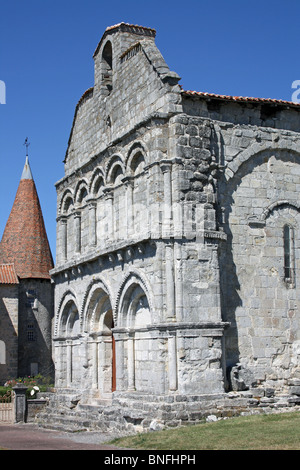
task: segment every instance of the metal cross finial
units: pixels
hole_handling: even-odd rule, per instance
[[[27,136],[23,145],[27,146],[26,147],[26,156],[28,156],[28,148],[30,144],[28,141],[28,137]]]

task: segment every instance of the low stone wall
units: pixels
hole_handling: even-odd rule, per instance
[[[42,399],[31,399],[27,400],[27,406],[26,421],[27,423],[31,423],[35,422],[35,421],[37,414],[43,412],[46,408],[48,404],[48,399],[44,399],[40,398]]]

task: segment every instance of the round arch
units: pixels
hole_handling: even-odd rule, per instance
[[[272,153],[279,154],[283,151],[291,152],[293,154],[297,154],[300,158],[300,151],[299,144],[295,144],[294,142],[288,142],[284,140],[280,140],[279,142],[274,142],[272,146],[268,143],[255,143],[243,151],[231,162],[227,166],[225,173],[225,177],[227,181],[228,181],[234,177],[244,163],[255,157],[264,153]]]
[[[89,193],[94,197],[98,195],[101,188],[104,187],[105,183],[105,177],[103,172],[101,168],[97,168],[92,175],[89,187]]]
[[[80,319],[78,304],[75,293],[69,289],[68,291],[64,293],[59,303],[55,320],[54,330],[54,334],[56,337],[65,336],[68,332],[68,328],[73,324],[74,325],[76,315],[76,329],[78,330],[81,322]]]
[[[298,212],[300,211],[300,205],[297,201],[279,200],[271,204],[265,209],[263,211],[261,215],[261,220],[264,221],[268,218],[272,211],[276,209],[279,209],[284,206],[288,206]]]
[[[80,332],[80,322],[78,309],[76,305],[73,300],[69,300],[65,305],[63,309],[61,314],[59,328],[60,332],[60,336],[65,337],[70,337],[78,335]]]
[[[126,172],[129,175],[136,174],[140,172],[144,169],[145,165],[148,164],[147,159],[147,152],[144,145],[138,142],[134,144],[133,145],[129,151],[125,162]]]
[[[105,175],[105,179],[108,184],[114,184],[117,176],[120,176],[121,174],[124,175],[125,173],[125,169],[123,160],[121,156],[119,155],[113,155],[115,156],[111,157],[106,166]],[[118,173],[116,176],[116,172],[118,172]]]
[[[131,270],[124,278],[119,289],[115,309],[115,322],[118,327],[124,327],[145,326],[152,323],[153,307],[153,295],[148,282],[141,274]]]
[[[77,183],[74,194],[74,199],[75,203],[77,203],[81,204],[83,201],[88,195],[89,194],[88,185],[87,181],[84,179],[82,180],[81,180]]]
[[[105,329],[108,325],[106,316],[107,312],[112,311],[112,297],[110,293],[110,290],[104,282],[100,279],[96,279],[91,282],[86,291],[84,298],[82,311],[83,323],[83,327],[84,331],[89,333]]]
[[[60,202],[58,206],[58,211],[60,215],[66,215],[69,213],[72,208],[74,204],[74,197],[72,191],[69,189],[67,189],[63,194],[60,200]]]

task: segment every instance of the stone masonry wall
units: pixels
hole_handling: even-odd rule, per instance
[[[19,356],[18,375],[23,377],[29,375],[33,376],[39,373],[47,377],[49,376],[54,377],[54,370],[52,358],[52,342],[53,298],[53,285],[48,280],[25,279],[20,282],[19,305]]]
[[[181,123],[176,129],[178,137],[177,154],[185,158],[185,166],[189,169],[196,164],[197,149],[208,154],[197,166],[201,170],[199,192],[195,194],[195,178],[190,178],[185,190],[186,198],[204,200],[209,193],[215,212],[216,228],[223,233],[227,240],[219,251],[220,273],[220,296],[223,319],[232,325],[225,333],[226,338],[224,354],[226,358],[228,372],[235,364],[246,371],[247,381],[254,384],[261,383],[283,390],[287,385],[289,377],[299,377],[298,337],[299,313],[297,286],[298,270],[299,206],[297,201],[299,185],[299,136],[295,131],[300,116],[294,109],[282,111],[270,105],[269,109],[264,105],[238,105],[216,101],[187,101],[182,107],[195,116],[191,117],[183,116],[175,119]],[[284,226],[290,227],[290,252],[291,274],[288,279],[285,275]],[[204,138],[203,127],[210,129],[210,138]],[[201,118],[196,114],[204,114]]]
[[[18,312],[19,304],[18,299],[19,289],[19,285],[6,285],[2,284],[0,287],[1,292],[0,299],[0,385],[2,385],[10,378],[16,377],[18,372]]]

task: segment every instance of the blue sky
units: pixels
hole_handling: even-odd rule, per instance
[[[0,104],[0,166],[1,170],[0,199],[0,239],[10,212],[25,161],[24,139],[28,136],[30,142],[29,157],[41,204],[52,252],[55,257],[56,207],[56,195],[54,183],[64,176],[63,162],[76,105],[83,92],[93,85],[93,53],[107,26],[123,22],[155,28],[157,32],[156,43],[171,70],[176,71],[182,78],[180,82],[184,89],[224,94],[292,100],[292,87],[293,80],[300,80],[299,49],[300,36],[299,32],[300,0],[247,0],[209,0],[152,0],[148,2],[133,0],[83,0],[0,0],[0,79],[6,84],[6,104]]]

